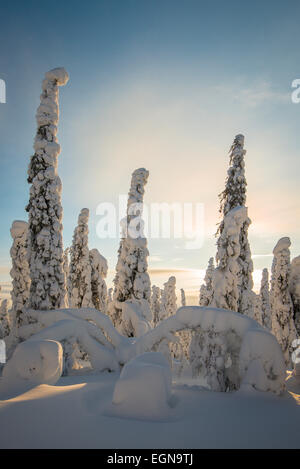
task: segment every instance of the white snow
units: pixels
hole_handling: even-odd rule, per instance
[[[170,416],[171,390],[172,379],[169,363],[161,353],[150,352],[141,355],[129,361],[123,368],[119,379],[116,384],[113,395],[113,404],[112,411],[113,415],[121,417],[156,420],[163,419]]]
[[[120,373],[103,373],[96,375],[76,376],[60,378],[56,386],[40,385],[25,393],[9,399],[0,392],[0,448],[106,448],[110,449],[155,448],[159,449],[172,448],[190,449],[197,448],[300,448],[299,435],[300,415],[297,399],[300,403],[300,385],[292,377],[286,382],[291,391],[282,397],[245,389],[234,393],[211,392],[202,388],[196,381],[187,385],[174,383],[172,390],[176,405],[170,409],[170,416],[163,419],[154,420],[128,419],[109,415],[114,388]]]
[[[54,385],[61,376],[63,367],[63,349],[59,342],[51,340],[28,340],[18,345],[11,359],[8,361],[3,370],[0,391],[11,392],[9,393],[23,392],[27,388],[42,384]]]

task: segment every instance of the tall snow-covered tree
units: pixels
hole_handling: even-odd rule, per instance
[[[108,289],[108,304],[112,303],[113,299],[113,289],[112,287]]]
[[[68,73],[62,68],[57,68],[46,73],[42,86],[41,102],[36,114],[37,126],[37,132],[34,144],[35,153],[31,158],[28,171],[28,181],[31,185],[29,202],[26,208],[29,214],[28,249],[31,283],[29,299],[29,307],[33,309],[39,309],[43,310],[60,308],[64,303],[66,291],[63,264],[62,217],[61,192],[62,188],[61,181],[57,173],[58,157],[60,150],[56,135],[59,116],[58,93],[58,87],[66,84],[68,80]]]
[[[64,251],[63,258],[63,268],[65,280],[66,290],[65,303],[65,307],[69,307],[69,298],[68,293],[69,287],[68,282],[69,284],[69,256],[70,248],[66,248]]]
[[[108,301],[107,291],[107,287],[105,279],[107,275],[108,270],[108,266],[107,261],[100,253],[97,249],[92,249],[89,253],[90,258],[91,270],[91,280],[92,300],[94,307],[104,313],[106,313]]]
[[[209,260],[208,266],[206,272],[204,279],[204,283],[202,284],[200,288],[199,305],[202,306],[207,306],[211,304],[213,293],[213,273],[215,268],[214,265],[214,259],[212,256]]]
[[[245,206],[246,202],[246,190],[247,184],[245,176],[245,165],[244,158],[246,151],[244,148],[244,136],[240,134],[235,137],[232,147],[230,150],[230,168],[229,168],[224,191],[220,195],[220,210],[224,217],[233,209],[239,206]],[[237,260],[239,267],[238,274],[238,298],[237,311],[243,314],[253,316],[253,293],[252,295],[253,283],[252,275],[253,269],[253,265],[250,248],[248,240],[248,229],[251,221],[247,216],[240,231],[240,252]],[[224,219],[220,224],[218,232],[221,237],[224,227]]]
[[[261,298],[259,294],[255,294],[253,291],[253,314],[252,318],[260,324],[263,325],[262,308]]]
[[[128,196],[127,213],[126,220],[123,221],[123,231],[118,254],[118,259],[116,267],[116,275],[114,281],[114,286],[113,303],[110,308],[110,315],[116,327],[120,329],[122,321],[122,311],[119,305],[127,300],[136,300],[141,303],[141,309],[145,300],[150,308],[151,287],[149,275],[147,271],[148,267],[147,259],[149,254],[147,246],[147,240],[144,235],[142,215],[143,207],[143,198],[146,184],[148,179],[149,173],[146,169],[141,168],[134,171],[132,175],[131,184]]]
[[[290,260],[290,252],[289,248],[291,244],[289,237],[284,237],[279,240],[273,251],[274,256],[272,266],[271,289],[272,326],[272,331],[281,346],[287,366],[291,366],[291,355],[293,351],[292,342],[297,338],[297,334],[293,317],[293,306],[291,296],[289,289],[291,269]]]
[[[181,306],[186,306],[186,300],[185,291],[182,287],[180,291],[181,293]]]
[[[161,293],[161,289],[157,286],[153,285],[152,287],[151,302],[151,308],[153,319],[153,325],[155,326],[158,324],[160,315],[160,310],[161,304],[160,306]]]
[[[228,212],[223,221],[223,227],[218,242],[218,249],[216,257],[217,262],[217,266],[214,271],[213,276],[213,293],[211,305],[214,307],[229,309],[233,311],[238,311],[239,292],[238,283],[239,264],[238,260],[240,253],[240,232],[247,218],[247,208],[242,206],[235,208]]]
[[[78,224],[75,229],[74,232],[72,244],[70,251],[69,282],[69,305],[74,308],[89,307],[93,307],[91,283],[91,273],[90,254],[88,246],[88,235],[89,231],[88,229],[89,211],[87,208],[83,208],[80,213],[78,219]]]
[[[23,309],[28,305],[30,286],[30,276],[28,260],[27,247],[28,226],[27,222],[17,220],[12,223],[10,231],[13,241],[10,251],[12,262],[12,268],[10,272],[10,275],[12,279],[12,288],[11,293],[13,317],[13,323],[16,319],[18,324],[20,323]]]
[[[292,261],[291,266],[290,290],[294,309],[294,320],[298,335],[300,335],[300,256],[296,256]]]
[[[269,330],[271,330],[272,326],[271,308],[270,303],[269,279],[269,273],[267,268],[263,268],[262,275],[260,291],[260,301],[262,316],[262,325],[268,329]]]
[[[177,309],[176,284],[176,278],[172,275],[168,280],[168,281],[164,283],[164,287],[161,298],[161,299],[160,321],[170,316],[175,314]]]
[[[8,303],[7,299],[0,299],[0,339],[2,339],[9,335],[11,329],[11,325],[9,316],[8,311]],[[1,290],[1,285],[0,287],[0,292]]]

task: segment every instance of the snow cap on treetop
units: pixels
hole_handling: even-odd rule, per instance
[[[240,134],[238,134],[237,136],[236,134],[235,141],[235,142],[241,144],[239,145],[244,145],[244,135]]]
[[[284,237],[279,240],[274,248],[273,253],[274,255],[278,254],[282,251],[289,248],[291,246],[291,242],[289,237]]]
[[[67,72],[63,67],[58,67],[60,68],[55,68],[47,72],[46,73],[45,75],[46,79],[51,80],[56,80],[58,86],[62,86],[66,84],[68,82],[69,78],[69,76]]]
[[[28,223],[24,221],[16,220],[14,222],[13,220],[12,226],[10,230],[11,235],[13,239],[20,237],[28,230]]]
[[[87,208],[83,208],[80,213],[78,219],[78,224],[83,223],[88,223],[89,215],[89,209]]]

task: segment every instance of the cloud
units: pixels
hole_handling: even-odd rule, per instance
[[[275,89],[270,82],[263,81],[251,84],[242,83],[237,80],[232,86],[232,83],[214,87],[216,93],[220,93],[225,98],[238,102],[244,106],[251,108],[255,108],[268,102],[277,103],[287,103],[290,99],[290,95],[288,92],[284,93]]]

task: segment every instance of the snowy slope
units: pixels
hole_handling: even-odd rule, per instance
[[[291,448],[300,447],[300,408],[295,400],[297,396],[286,393],[284,397],[278,397],[270,393],[250,392],[225,393],[211,392],[197,386],[173,385],[176,404],[173,408],[170,417],[164,421],[146,421],[113,417],[109,415],[115,382],[119,378],[119,373],[103,373],[96,375],[61,378],[57,386],[42,385],[12,399],[0,401],[0,448],[174,448]],[[291,379],[293,393],[300,392],[300,385]]]

